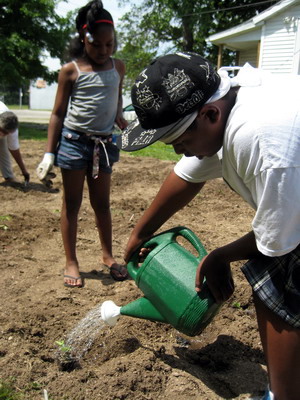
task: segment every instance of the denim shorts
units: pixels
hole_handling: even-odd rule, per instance
[[[62,131],[60,141],[56,152],[55,165],[61,168],[71,170],[76,170],[87,169],[88,171],[92,171],[93,163],[93,155],[95,143],[91,138],[83,133],[64,127]],[[99,167],[99,171],[107,173],[111,173],[113,164],[119,160],[119,150],[116,145],[109,141],[105,146],[110,165],[108,165],[106,155],[101,144],[99,147],[100,154]]]

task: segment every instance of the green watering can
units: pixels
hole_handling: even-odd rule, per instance
[[[207,253],[197,236],[189,229],[185,227],[176,227],[152,237],[140,247],[152,248],[143,263],[139,264],[139,250],[135,252],[127,266],[129,273],[145,296],[119,308],[111,301],[104,302],[101,307],[101,316],[104,321],[113,327],[120,315],[125,315],[169,324],[179,331],[189,336],[196,336],[205,328],[220,309],[220,305],[215,302],[205,282],[200,293],[195,293],[195,280],[196,270],[200,261]],[[180,236],[187,240],[197,252],[197,257],[180,244],[177,240]]]

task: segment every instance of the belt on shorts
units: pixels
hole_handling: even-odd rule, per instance
[[[105,143],[111,143],[112,141],[112,134],[107,135],[105,136],[97,135],[86,133],[82,135],[86,136],[93,141],[94,141],[93,160],[93,164],[92,175],[94,179],[97,179],[99,174],[100,151],[100,143],[102,146],[104,151],[105,157],[106,155],[107,166],[110,167],[110,164],[109,159],[105,145]]]

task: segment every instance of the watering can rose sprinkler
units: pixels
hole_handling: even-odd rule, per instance
[[[101,317],[109,326],[114,326],[121,315],[145,319],[169,324],[179,331],[189,336],[196,336],[207,326],[222,306],[216,303],[205,282],[200,293],[195,292],[195,281],[196,271],[200,261],[207,253],[197,236],[189,229],[185,227],[176,227],[152,237],[149,241],[145,242],[141,247],[152,248],[141,265],[139,263],[139,249],[134,253],[127,266],[129,273],[145,296],[119,308],[112,300],[103,302],[101,309]],[[176,241],[180,236],[187,240],[197,252],[197,257]]]

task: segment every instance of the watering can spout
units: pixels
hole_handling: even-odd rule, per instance
[[[117,306],[113,301],[109,300],[104,302],[103,302],[101,306],[101,317],[104,322],[108,325],[112,327],[115,326],[120,316],[120,307]]]
[[[166,323],[167,321],[163,316],[146,297],[142,297],[126,305],[121,307],[120,310],[121,315],[125,315],[138,318],[145,319],[153,321],[162,322]]]

